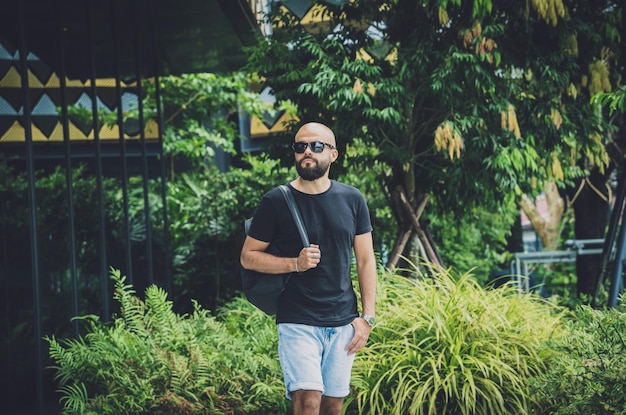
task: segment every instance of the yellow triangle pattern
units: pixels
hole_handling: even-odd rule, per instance
[[[327,8],[324,6],[319,4],[315,4],[300,21],[300,22],[308,33],[315,34],[326,33],[331,30],[331,24],[330,20],[325,15]]]
[[[299,121],[298,117],[294,116],[291,116],[286,113],[284,113],[271,128],[268,128],[258,117],[254,116],[251,117],[251,126],[250,130],[251,138],[255,138],[262,137],[286,131],[285,127],[288,122]]]
[[[7,72],[4,77],[0,81],[0,87],[6,88],[11,87],[20,87],[21,83],[21,77],[19,73],[16,68],[12,66]]]
[[[33,141],[42,142],[62,142],[64,139],[62,122],[57,122],[49,137],[46,137],[44,133],[33,124],[32,131],[33,137]],[[25,142],[25,130],[18,121],[14,121],[10,128],[0,138],[0,142]],[[86,135],[75,125],[71,122],[68,123],[70,140],[94,140],[94,135],[92,130]],[[100,140],[119,140],[119,128],[116,126],[111,127],[104,125],[100,130]],[[145,138],[151,140],[159,140],[158,129],[158,124],[154,121],[150,120],[145,127]],[[127,140],[138,140],[140,136],[129,136],[125,133],[124,138]],[[270,133],[274,131],[274,127],[271,131],[266,129]]]
[[[59,88],[60,86],[60,80],[56,73],[53,72],[49,79],[47,81],[44,86],[46,88]]]
[[[1,138],[0,136],[0,142],[25,142],[25,130],[18,121],[14,121],[12,125],[5,133]]]
[[[70,139],[86,139],[87,137],[83,132],[83,131],[70,122],[69,125],[69,135]]]
[[[33,141],[42,142],[62,142],[64,138],[63,126],[59,120],[48,137],[35,125],[31,123]],[[57,89],[61,87],[61,80],[57,74],[53,72],[46,81],[42,82],[32,71],[28,69],[28,81],[30,89]],[[0,88],[22,88],[22,77],[16,65],[12,65],[0,78]],[[15,120],[11,126],[0,137],[0,142],[25,142],[25,130],[19,121]],[[70,121],[68,125],[69,129],[69,136],[71,140],[94,140],[94,132],[85,133]],[[100,131],[100,138],[106,140],[118,140],[120,135],[118,126],[111,127],[104,125]],[[159,139],[159,125],[153,120],[148,120],[144,130],[146,139]],[[69,79],[65,77],[65,84],[67,88],[89,88],[92,84],[91,80],[84,81]],[[116,78],[100,78],[95,80],[96,88],[116,88]],[[137,88],[139,82],[135,80],[128,82],[120,81],[121,89]],[[125,135],[125,139],[134,140],[140,137]]]
[[[49,138],[48,141],[55,142],[59,142],[63,141],[63,130],[61,122],[57,122],[55,126],[55,127],[51,133]]]
[[[119,129],[116,125],[112,127],[107,126],[109,125],[104,125],[100,130],[100,139],[106,140],[119,139],[120,135],[119,133]]]
[[[49,140],[48,139],[44,133],[37,127],[33,124],[31,124],[32,126],[32,133],[33,141],[41,142],[45,142]]]
[[[38,77],[29,70],[28,71],[28,77],[29,87],[32,88],[43,88],[44,86],[42,82],[38,79]]]
[[[153,120],[149,120],[146,124],[144,129],[146,138],[158,139],[159,137],[158,132],[159,134],[158,124]]]

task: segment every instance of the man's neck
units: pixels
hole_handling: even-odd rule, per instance
[[[320,178],[312,181],[305,180],[300,177],[291,182],[291,185],[297,190],[303,193],[310,194],[319,194],[324,192],[328,190],[330,186],[331,182],[328,176],[324,176]]]

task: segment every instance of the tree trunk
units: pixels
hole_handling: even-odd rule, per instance
[[[534,201],[524,194],[520,202],[520,206],[529,219],[534,229],[546,250],[553,250],[557,248],[560,233],[560,229],[564,208],[564,201],[559,193],[558,188],[554,182],[546,182],[544,192],[547,205],[547,214],[544,218],[538,211]]]
[[[606,184],[606,178],[594,170],[590,176],[582,180],[578,188],[574,190],[571,201],[574,211],[575,219],[574,230],[576,239],[604,239],[610,208],[610,196]],[[578,255],[576,261],[577,285],[578,294],[593,294],[602,269],[602,254],[596,255]]]
[[[443,269],[443,265],[439,254],[433,241],[424,225],[426,222],[420,219],[429,199],[429,195],[424,195],[417,204],[417,208],[414,210],[410,203],[404,190],[401,186],[397,186],[392,195],[391,199],[393,204],[392,210],[396,212],[400,230],[389,260],[386,266],[387,270],[396,268],[401,261],[401,257],[403,256],[414,265],[418,266],[421,261],[425,260],[432,264],[439,269]],[[416,250],[411,249],[413,244],[408,243],[412,236],[416,236],[418,243],[423,254],[415,254]]]
[[[397,237],[395,242],[394,247],[389,257],[389,259],[386,265],[386,270],[391,270],[397,267],[401,259],[401,257],[406,247],[412,233],[411,227],[400,231]]]
[[[593,169],[589,177],[583,180],[580,186],[569,190],[570,197],[575,213],[575,238],[580,239],[600,239],[606,237],[607,227],[609,220],[609,213],[613,202],[611,192],[608,185],[608,180],[612,172],[625,162],[626,156],[626,114],[616,114],[613,121],[619,128],[617,134],[611,136],[605,147],[611,161],[610,165],[601,173],[597,168]],[[603,259],[601,255],[587,255],[577,257],[577,288],[578,294],[589,294],[593,295],[601,273]]]

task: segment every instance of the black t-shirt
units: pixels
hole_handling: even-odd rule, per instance
[[[300,192],[289,185],[308,234],[310,243],[319,245],[321,253],[321,260],[317,267],[298,274],[293,273],[279,302],[276,323],[294,323],[330,327],[348,324],[358,315],[357,302],[350,275],[350,267],[352,262],[354,236],[373,231],[365,199],[358,189],[332,180],[330,188],[321,194],[308,194]],[[283,195],[277,187],[264,194],[258,206],[248,234],[255,239],[269,243],[283,257],[297,257],[303,246],[296,226]]]

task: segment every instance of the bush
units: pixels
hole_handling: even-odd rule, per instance
[[[617,308],[606,310],[595,310],[588,306],[579,306],[574,319],[568,322],[569,336],[551,341],[550,345],[557,353],[551,361],[547,370],[532,379],[532,392],[540,402],[536,413],[562,415],[615,414],[626,414],[626,307],[623,302]]]
[[[435,277],[416,280],[386,273],[379,278],[377,324],[366,347],[357,354],[352,375],[353,393],[346,400],[346,414],[429,415],[446,413],[479,415],[624,413],[626,357],[622,335],[626,330],[626,317],[622,310],[603,313],[584,307],[579,313],[580,322],[565,321],[566,310],[531,294],[519,295],[515,287],[507,286],[485,291],[469,273],[456,278],[448,272],[431,272]],[[277,352],[277,338],[274,321],[239,296],[221,308],[215,316],[194,302],[194,311],[188,315],[177,315],[163,290],[153,285],[145,291],[145,301],[140,300],[118,271],[111,270],[120,313],[107,325],[92,316],[81,317],[89,323],[87,333],[78,339],[48,339],[64,414],[287,414],[288,409]]]
[[[115,284],[114,298],[119,301],[120,313],[109,325],[102,324],[95,316],[81,317],[90,324],[87,334],[78,339],[57,340],[53,337],[47,339],[59,384],[64,414],[187,414],[277,414],[287,412],[278,357],[274,321],[242,299],[236,300],[228,308],[220,309],[221,321],[195,303],[195,311],[189,315],[175,315],[165,292],[156,286],[149,287],[145,294],[145,302],[140,300],[118,271],[112,269],[112,278]]]
[[[485,291],[468,273],[456,280],[447,272],[438,272],[433,279],[412,280],[388,274],[381,280],[377,313],[380,323],[373,329],[368,345],[356,357],[353,377],[354,395],[350,397],[348,414],[492,414],[496,415],[529,413],[531,406],[528,379],[544,370],[544,360],[549,351],[542,346],[546,340],[562,332],[562,310],[533,295],[521,295],[511,286]]]

